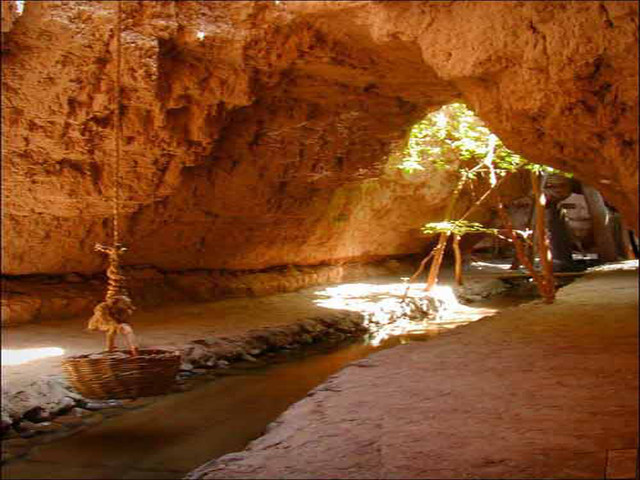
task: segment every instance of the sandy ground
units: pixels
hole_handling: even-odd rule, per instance
[[[262,297],[234,298],[212,302],[182,304],[137,311],[131,322],[142,347],[179,348],[190,341],[210,336],[241,334],[251,329],[288,324],[313,316],[344,308],[358,311],[363,303],[370,304],[373,296],[380,297],[379,292],[373,293],[378,285],[386,286],[395,283],[397,289],[401,282],[399,277],[376,277],[352,284],[334,285],[315,287],[293,292]],[[87,317],[69,319],[43,321],[36,323],[18,325],[2,329],[2,387],[4,391],[15,391],[29,387],[35,380],[49,376],[62,376],[60,361],[64,356],[100,351],[104,348],[104,334],[86,330]],[[457,317],[465,323],[493,313],[494,309],[460,307],[449,316]],[[50,352],[54,355],[30,359],[26,357],[22,360],[16,357],[27,355],[47,355],[46,351],[40,353],[39,349],[58,349]],[[445,270],[442,284],[451,284],[451,272]],[[354,285],[358,292],[345,295],[345,291],[349,292],[350,285]],[[483,267],[476,267],[473,272],[483,272]],[[420,289],[422,284],[416,284],[415,288]]]
[[[265,435],[253,442],[246,451],[221,457],[193,473],[193,478],[629,478],[637,477],[638,419],[638,272],[613,272],[586,277],[562,289],[553,305],[536,303],[505,310],[498,315],[452,331],[425,344],[413,343],[377,353],[342,370],[284,413]]]

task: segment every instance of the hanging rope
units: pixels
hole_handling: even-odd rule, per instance
[[[94,249],[108,255],[109,266],[106,273],[108,280],[106,299],[94,308],[94,314],[89,321],[88,328],[92,330],[100,330],[107,333],[107,350],[115,350],[115,336],[119,333],[125,337],[134,355],[138,352],[132,327],[127,323],[135,308],[129,296],[126,284],[126,280],[121,267],[121,256],[127,250],[120,243],[120,227],[119,223],[120,209],[121,176],[120,172],[121,152],[122,121],[121,108],[122,104],[121,93],[121,66],[122,58],[121,47],[122,3],[117,1],[117,14],[115,34],[116,46],[115,110],[114,117],[115,157],[113,207],[113,246],[108,246],[97,244]]]
[[[122,4],[119,0],[117,3],[117,13],[115,37],[116,43],[116,66],[115,95],[116,101],[114,122],[115,124],[115,162],[114,185],[113,220],[113,241],[115,247],[119,244],[120,188],[121,137],[122,133],[122,122],[121,109],[122,105],[121,84],[121,68],[122,64],[121,43]]]

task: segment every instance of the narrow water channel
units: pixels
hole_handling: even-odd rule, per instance
[[[99,425],[51,443],[35,447],[25,459],[16,460],[2,467],[2,478],[10,479],[177,479],[206,462],[225,454],[244,449],[247,443],[263,434],[265,428],[292,404],[305,397],[308,392],[349,363],[367,356],[374,351],[392,347],[402,343],[428,340],[434,333],[391,338],[375,348],[363,340],[337,346],[318,346],[303,352],[277,354],[268,365],[250,364],[215,373],[215,379],[206,375],[193,381],[191,390],[151,399],[148,406],[106,419]],[[506,302],[504,298],[492,304],[501,307],[521,303],[521,299],[511,299]]]

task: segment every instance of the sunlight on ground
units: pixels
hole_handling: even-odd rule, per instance
[[[313,302],[321,307],[359,312],[365,316],[365,324],[373,333],[371,343],[376,345],[390,336],[452,328],[469,323],[485,316],[495,313],[495,309],[469,307],[459,303],[452,286],[437,286],[429,293],[425,292],[425,283],[408,284],[404,283],[374,284],[356,283],[328,287],[315,293],[319,298]]]
[[[635,259],[636,260],[628,260],[616,262],[612,262],[602,265],[595,267],[590,268],[589,271],[626,271],[637,270],[639,267],[639,260]]]
[[[44,348],[33,348],[13,350],[2,349],[1,358],[1,362],[3,366],[12,366],[27,363],[31,361],[50,357],[61,356],[65,353],[64,349],[56,347],[46,347]]]
[[[501,271],[510,270],[511,264],[507,263],[494,261],[492,262],[475,261],[470,264],[475,270],[484,271],[488,270],[491,271]]]

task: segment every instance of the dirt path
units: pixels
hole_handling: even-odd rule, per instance
[[[228,455],[194,472],[192,478],[541,478],[634,478],[638,443],[638,271],[606,273],[577,281],[560,291],[555,305],[530,304],[506,310],[496,316],[453,331],[424,344],[411,344],[380,352],[341,371],[288,410],[267,432],[242,452]]]

